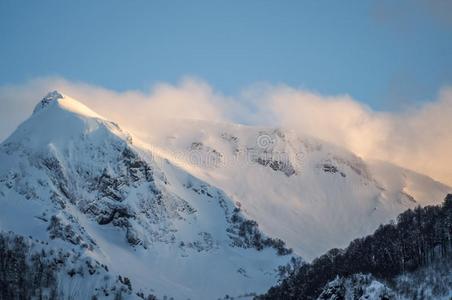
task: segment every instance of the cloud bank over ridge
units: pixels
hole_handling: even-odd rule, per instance
[[[229,97],[217,91],[204,81],[191,78],[184,79],[177,85],[163,83],[157,84],[146,91],[134,91],[118,92],[81,82],[73,82],[60,78],[39,78],[22,84],[0,86],[0,140],[4,140],[16,127],[22,121],[30,115],[40,96],[45,95],[48,91],[56,89],[82,102],[100,114],[111,120],[118,122],[121,126],[146,140],[152,135],[158,135],[180,119],[198,119],[210,121],[234,122],[270,126],[281,126],[323,139],[342,146],[365,158],[385,160],[430,176],[452,186],[452,149],[452,87],[445,87],[440,91],[436,100],[408,108],[399,112],[377,112],[347,95],[328,96],[283,85],[258,84],[243,90],[239,96]]]

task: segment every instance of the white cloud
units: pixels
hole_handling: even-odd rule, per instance
[[[326,96],[285,86],[258,85],[247,89],[236,99],[224,96],[202,81],[194,79],[184,79],[177,85],[157,84],[146,92],[134,91],[118,92],[80,82],[72,82],[59,78],[45,78],[31,81],[25,84],[0,87],[0,139],[3,140],[23,120],[30,114],[37,101],[50,90],[57,89],[83,102],[94,110],[107,118],[117,122],[127,129],[142,137],[152,134],[157,135],[173,123],[175,119],[199,119],[215,121],[236,121],[254,124],[284,126],[343,146],[364,157],[386,160],[430,176],[452,186],[452,150],[452,122],[449,121],[452,114],[452,88],[445,88],[440,91],[438,99],[400,113],[375,112],[347,95],[337,96]]]
[[[61,78],[41,78],[19,85],[0,87],[0,140],[4,139],[22,121],[30,114],[38,101],[48,92],[55,89],[80,101],[103,116],[120,124],[125,128],[139,135],[158,130],[173,119],[196,119],[226,121],[224,114],[231,100],[213,91],[209,85],[199,80],[189,78],[182,80],[180,84],[176,86],[163,83],[155,85],[146,92],[134,91],[118,92],[80,82],[71,82]]]
[[[268,90],[264,96],[265,110],[264,115],[272,115],[277,124],[303,132],[345,147],[363,157],[385,160],[431,176],[436,179],[452,185],[452,123],[449,118],[452,114],[452,88],[446,88],[442,89],[437,100],[399,113],[376,112],[346,95],[332,97],[324,96],[302,90],[298,90],[285,86],[281,86]]]

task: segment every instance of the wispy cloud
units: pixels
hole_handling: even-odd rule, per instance
[[[371,13],[376,20],[382,24],[385,24],[404,31],[412,29],[416,23],[430,22],[434,25],[444,27],[442,28],[448,30],[452,29],[452,2],[448,0],[403,0],[399,1],[383,0],[379,0],[373,2]]]
[[[216,91],[206,83],[200,80],[189,78],[183,80],[177,85],[162,83],[149,88],[147,92],[136,91],[118,92],[80,82],[73,82],[60,78],[41,78],[20,85],[0,86],[0,139],[4,139],[23,120],[29,115],[39,98],[50,90],[57,89],[79,100],[107,118],[117,122],[144,139],[150,135],[157,135],[179,119],[200,119],[214,121],[226,121],[275,126],[282,126],[338,144],[366,158],[386,160],[433,177],[452,186],[452,157],[450,153],[452,146],[452,123],[450,119],[452,112],[452,88],[446,87],[440,91],[437,99],[421,106],[411,107],[401,112],[376,112],[347,95],[327,96],[282,85],[277,86],[261,84],[246,89],[236,98],[228,97]]]
[[[450,154],[452,147],[452,124],[449,119],[452,114],[452,89],[447,87],[441,90],[437,100],[418,106],[408,108],[404,111],[396,113],[374,111],[348,96],[326,96],[282,86],[273,88],[264,95],[265,108],[264,115],[272,115],[276,123],[323,139],[340,145],[366,158],[386,160],[405,167],[431,176],[448,184],[452,184],[452,158]]]

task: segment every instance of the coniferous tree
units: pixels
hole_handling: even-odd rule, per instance
[[[297,271],[284,280],[277,286],[272,288],[264,295],[256,297],[260,299],[316,299],[320,294],[324,285],[338,276],[349,276],[359,273],[370,274],[382,280],[392,280],[396,276],[405,272],[412,272],[437,260],[445,259],[449,261],[452,256],[452,195],[448,195],[441,206],[428,206],[423,208],[419,206],[408,210],[399,215],[396,222],[380,226],[372,235],[352,241],[345,250],[333,249],[316,259],[311,263],[300,266]]]

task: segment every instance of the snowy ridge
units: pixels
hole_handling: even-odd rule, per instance
[[[57,91],[50,92],[38,103],[33,111],[33,114],[36,114],[51,107],[56,106],[67,111],[81,115],[86,117],[90,117],[103,119],[102,117],[83,104],[77,101],[72,98],[61,93]]]

